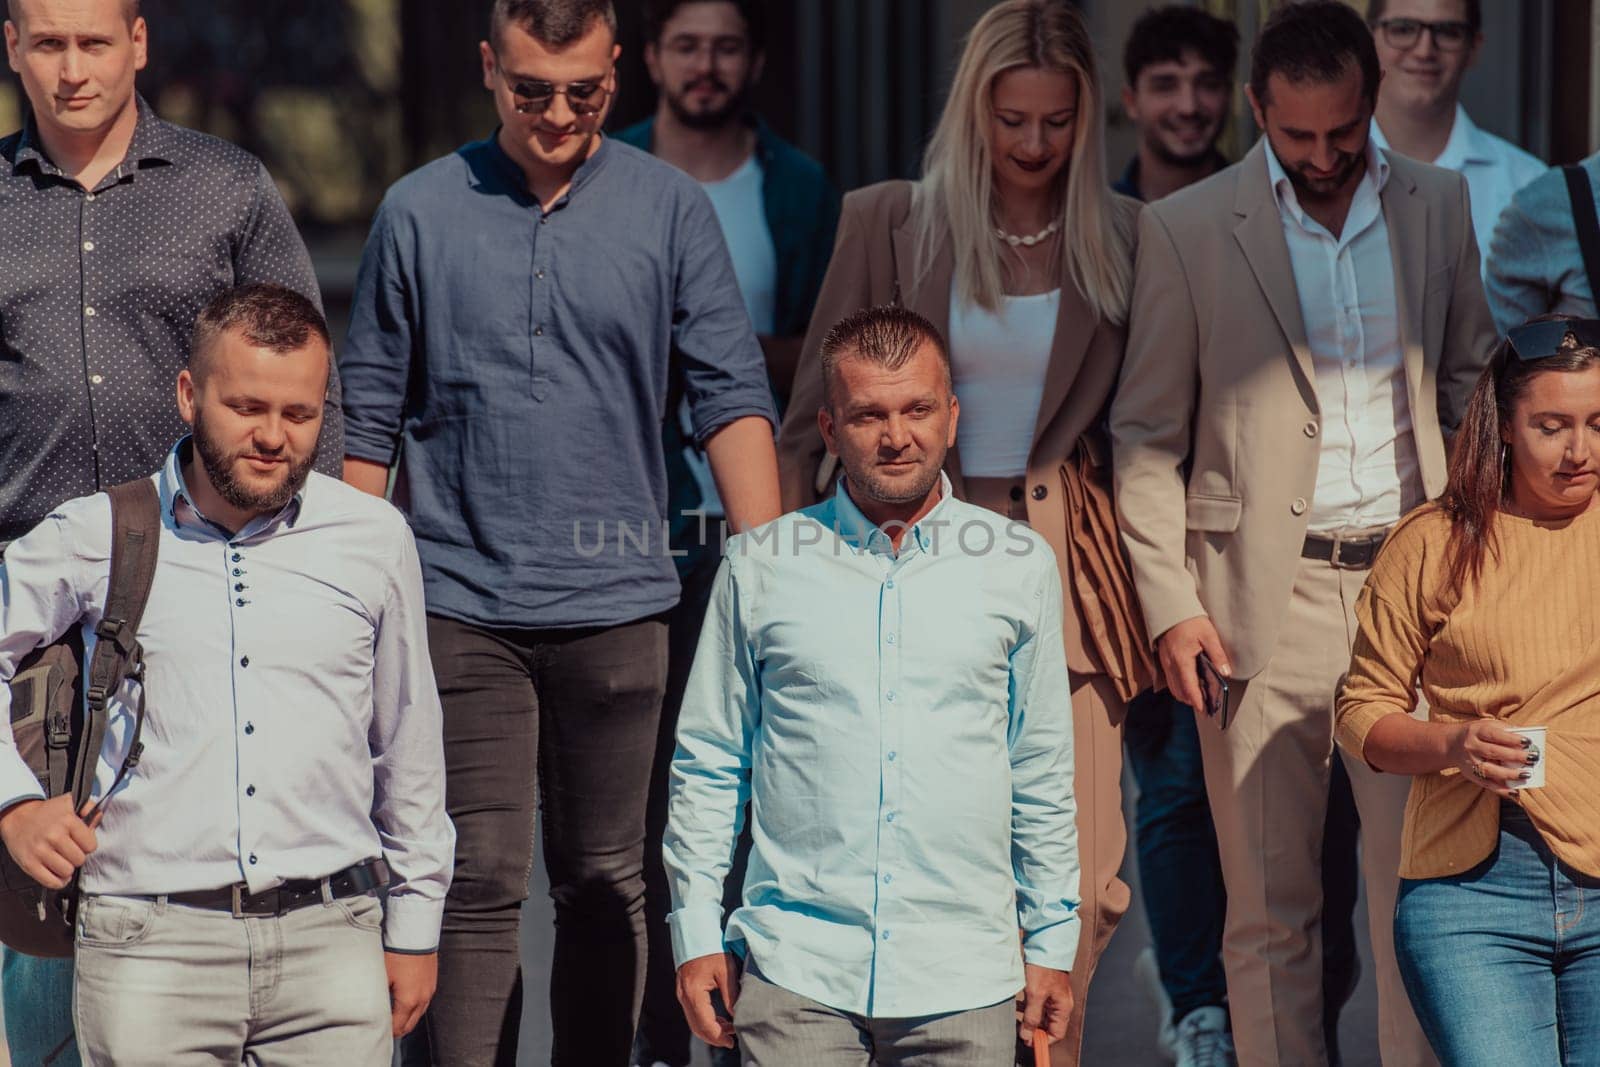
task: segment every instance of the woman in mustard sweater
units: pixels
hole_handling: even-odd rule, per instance
[[[1600,506],[1600,321],[1549,316],[1512,330],[1478,383],[1456,438],[1446,493],[1401,521],[1380,555],[1358,602],[1359,635],[1337,709],[1337,741],[1379,770],[1414,776],[1406,817],[1394,940],[1408,993],[1435,1052],[1446,1065],[1600,1064]],[[1427,706],[1426,719],[1416,715],[1419,688]]]

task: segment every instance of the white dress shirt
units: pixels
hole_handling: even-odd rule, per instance
[[[392,871],[385,920],[386,947],[421,953],[435,948],[452,871],[454,831],[445,813],[441,709],[428,653],[420,568],[409,527],[392,505],[317,473],[285,508],[231,535],[199,514],[184,484],[178,457],[186,438],[156,476],[163,515],[158,565],[138,636],[145,651],[147,708],[141,761],[106,803],[96,851],[83,867],[83,889],[94,894],[150,895],[212,889],[244,882],[254,894],[291,879],[320,878],[381,855]],[[22,656],[78,624],[91,651],[109,580],[112,523],[109,497],[99,494],[68,501],[8,548],[0,572],[0,682],[10,680]],[[0,808],[42,794],[10,734],[9,687],[0,683]],[[93,796],[109,788],[130,744],[134,713],[130,681],[114,700]]]
[[[1308,530],[1319,533],[1390,525],[1424,497],[1405,378],[1392,255],[1380,196],[1390,170],[1378,147],[1369,139],[1366,170],[1354,195],[1341,233],[1337,238],[1301,208],[1293,186],[1269,143],[1267,153],[1269,173],[1276,195],[1316,377],[1315,386],[1322,420],[1321,453]]]
[[[1060,304],[1060,289],[1029,296],[1002,296],[999,310],[992,312],[963,300],[952,282],[949,339],[954,389],[960,403],[960,449],[962,470],[968,476],[1009,478],[1025,474],[1052,350]]]
[[[1464,108],[1458,103],[1450,137],[1437,159],[1425,162],[1461,173],[1468,183],[1473,225],[1480,251],[1480,271],[1486,271],[1495,225],[1514,194],[1549,169],[1543,161],[1506,140],[1482,130],[1471,120]],[[1371,126],[1372,138],[1381,149],[1392,150],[1375,118]]]

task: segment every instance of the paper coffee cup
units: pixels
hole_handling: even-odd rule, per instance
[[[1531,747],[1540,753],[1540,760],[1528,768],[1531,772],[1530,776],[1526,781],[1519,783],[1512,783],[1514,787],[1523,789],[1532,788],[1542,788],[1545,784],[1545,769],[1548,758],[1547,738],[1548,728],[1541,726],[1536,727],[1508,728],[1512,732],[1530,739]]]

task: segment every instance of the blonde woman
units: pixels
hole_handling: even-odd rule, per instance
[[[1076,1004],[1066,1041],[1056,1047],[1057,1064],[1077,1062],[1087,981],[1130,897],[1117,875],[1126,842],[1120,802],[1121,723],[1126,700],[1148,682],[1147,645],[1137,631],[1106,492],[1110,481],[1099,426],[1121,363],[1132,274],[1132,235],[1137,203],[1109,192],[1103,177],[1103,104],[1090,37],[1078,11],[1065,0],[1004,0],[981,17],[968,39],[919,181],[890,181],[847,195],[833,258],[807,335],[779,445],[785,508],[805,507],[833,488],[834,467],[818,429],[818,411],[827,403],[818,361],[822,339],[835,322],[866,306],[903,303],[935,324],[948,339],[960,412],[958,440],[945,465],[955,495],[1031,525],[1053,547],[1062,574],[1074,721],[1081,929],[1072,974]]]

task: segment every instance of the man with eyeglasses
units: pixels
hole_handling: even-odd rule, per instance
[[[531,865],[537,795],[557,922],[552,997],[553,1063],[626,1067],[646,969],[643,862],[646,798],[666,675],[666,617],[680,593],[666,538],[666,486],[661,429],[670,394],[682,389],[733,530],[746,530],[779,515],[772,402],[761,355],[711,202],[688,175],[599,133],[616,83],[616,19],[610,0],[496,0],[481,65],[501,123],[497,132],[403,178],[384,198],[365,251],[341,370],[346,379],[347,481],[380,495],[398,458],[396,494],[412,521],[424,572],[430,646],[444,708],[448,811],[457,826],[456,881],[445,906],[438,992],[426,1022],[434,1063],[456,1067],[514,1063],[521,1005],[519,914]]]
[[[1372,0],[1367,13],[1384,74],[1371,134],[1380,147],[1463,174],[1468,184],[1474,228],[1485,270],[1496,221],[1515,193],[1545,171],[1545,163],[1518,147],[1477,127],[1459,101],[1462,80],[1477,58],[1483,42],[1481,0]]]

